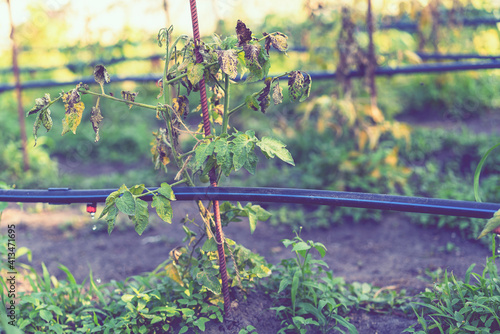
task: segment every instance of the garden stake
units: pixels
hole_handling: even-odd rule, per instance
[[[216,237],[219,260],[219,268],[222,284],[222,291],[224,302],[224,312],[227,318],[230,314],[230,299],[228,285],[228,281],[226,265],[224,246],[222,235],[222,231],[220,214],[219,203],[218,199],[213,201],[216,230]],[[204,77],[203,76],[199,82],[200,99],[201,101],[203,120],[203,124],[205,136],[210,136],[211,133],[207,99]],[[199,45],[201,40],[199,30],[197,13],[196,0],[190,0],[191,14],[196,57],[197,63],[201,63],[203,60],[202,56],[199,52]],[[210,185],[217,188],[217,180],[215,168],[209,171]]]

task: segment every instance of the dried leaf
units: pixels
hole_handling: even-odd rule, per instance
[[[170,161],[169,157],[170,151],[170,147],[166,143],[166,129],[161,129],[157,132],[152,132],[155,137],[151,143],[151,152],[153,156],[152,159],[155,164],[155,169],[157,169],[162,165],[165,167]]]
[[[271,41],[271,44],[274,48],[278,50],[278,51],[285,52],[288,50],[288,46],[287,42],[288,36],[285,35],[279,32],[275,33],[277,34],[271,35],[268,39],[272,40]],[[266,41],[267,42],[267,38]]]
[[[271,46],[271,38],[266,38],[265,41],[265,49],[267,54],[269,55],[269,51]],[[267,36],[271,36],[268,33],[264,32],[263,31],[263,36],[265,37]]]
[[[311,89],[312,82],[312,78],[311,77],[308,73],[302,72],[305,77],[303,88],[303,92],[301,97],[299,100],[299,102],[303,102],[304,101],[309,97]]]
[[[156,98],[159,99],[162,95],[163,97],[163,78],[161,78],[157,81],[156,86],[160,88],[160,92],[157,96]]]
[[[257,61],[246,61],[246,66],[250,72],[248,76],[245,81],[247,83],[261,80],[267,76],[270,68],[269,56],[260,46],[255,49],[259,51]]]
[[[38,114],[36,119],[34,123],[33,130],[34,139],[35,141],[34,146],[36,146],[37,140],[37,132],[40,126],[43,124],[47,131],[48,132],[51,128],[53,124],[52,120],[50,115],[51,113],[50,109],[46,108],[47,109],[44,109]]]
[[[271,78],[267,78],[265,81],[266,86],[265,87],[257,99],[259,102],[260,109],[262,113],[265,113],[270,104],[270,87],[272,80]]]
[[[109,74],[106,69],[103,65],[96,65],[94,69],[94,73],[93,73],[95,81],[101,85],[101,87],[102,87],[104,83],[108,83],[110,82],[110,78]]]
[[[136,97],[138,94],[137,92],[123,91],[121,92],[123,99],[124,99],[128,101],[134,102]],[[127,102],[127,105],[129,106],[129,110],[132,106],[132,104],[128,104]]]
[[[165,270],[166,276],[170,278],[174,281],[178,283],[179,285],[184,286],[184,284],[177,269],[173,263],[169,263],[169,264],[165,266]]]
[[[218,60],[221,70],[226,74],[232,79],[236,78],[237,74],[237,53],[233,50],[218,50],[216,52],[218,56]]]
[[[279,84],[279,80],[276,80],[276,83],[273,88],[272,98],[275,105],[281,104],[283,100],[283,96],[282,89]]]
[[[189,101],[187,97],[183,95],[181,95],[176,98],[173,99],[172,107],[173,109],[179,117],[183,117],[185,119],[187,116],[189,112]]]
[[[477,239],[479,239],[485,236],[489,233],[495,233],[500,235],[500,227],[499,229],[500,223],[500,210],[498,210],[494,215],[492,218],[490,218],[480,234]]]
[[[81,103],[81,98],[77,88],[75,88],[69,92],[64,94],[62,98],[64,103],[65,111],[66,109],[65,117],[62,122],[63,127],[62,134],[63,135],[71,130],[76,135],[76,130],[81,121],[82,116],[84,109],[84,105],[82,101]]]
[[[50,95],[46,93],[43,98],[37,98],[35,101],[35,105],[32,109],[28,111],[27,116],[31,115],[38,112],[46,106],[51,102],[50,97]]]
[[[308,98],[310,93],[312,81],[310,75],[304,72],[300,71],[293,71],[289,76],[288,87],[289,85],[289,96],[292,101],[299,99],[299,102],[302,102]]]
[[[188,78],[192,85],[197,85],[199,81],[203,78],[204,71],[204,67],[203,64],[199,63],[198,64],[190,63],[187,67],[187,74]]]
[[[96,134],[95,141],[96,142],[98,142],[100,138],[99,135],[99,125],[103,119],[103,117],[102,115],[99,107],[93,107],[91,113],[90,121],[91,121],[93,128]]]
[[[288,93],[291,100],[294,101],[300,98],[302,94],[302,92],[304,85],[304,77],[301,71],[294,71],[290,74],[288,82],[289,89]]]
[[[260,52],[261,46],[258,44],[245,44],[243,47],[244,52],[247,65],[248,66],[252,66],[254,65],[261,69],[260,63],[259,65],[258,57]]]
[[[251,30],[247,28],[245,24],[240,20],[238,20],[237,22],[236,29],[236,34],[238,39],[239,45],[240,46],[242,46],[252,39],[251,34],[252,36],[252,34]]]

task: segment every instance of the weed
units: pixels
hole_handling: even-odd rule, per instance
[[[428,289],[416,296],[421,300],[413,304],[414,311],[422,328],[419,332],[415,330],[416,323],[404,331],[418,334],[438,332],[443,333],[500,333],[500,294],[498,270],[496,263],[496,253],[495,236],[492,236],[493,255],[487,259],[485,267],[481,274],[473,273],[474,263],[468,268],[463,281],[457,280],[452,273],[445,272],[440,282],[434,284],[433,289]]]
[[[360,309],[379,312],[401,306],[405,300],[403,291],[398,293],[389,289],[378,289],[366,283],[360,283],[346,284],[343,278],[334,276],[324,261],[313,258],[311,251],[316,250],[323,258],[327,251],[323,244],[311,241],[304,241],[300,236],[300,230],[292,240],[287,239],[281,240],[286,247],[291,246],[295,257],[291,259],[286,259],[273,268],[273,276],[269,283],[273,288],[273,295],[279,306],[272,308],[282,320],[282,327],[279,333],[291,331],[299,333],[305,333],[310,329],[316,332],[329,333],[333,330],[343,331],[344,327],[351,333],[357,333],[356,328],[351,324],[346,316],[351,309]]]

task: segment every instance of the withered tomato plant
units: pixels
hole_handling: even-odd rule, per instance
[[[101,110],[100,102],[103,98],[126,104],[129,108],[136,107],[150,109],[165,125],[153,132],[154,137],[151,150],[155,167],[166,169],[173,164],[178,172],[174,179],[154,189],[147,189],[144,184],[129,186],[124,185],[109,195],[100,216],[107,221],[109,234],[113,230],[119,212],[125,213],[134,223],[136,232],[141,235],[149,223],[149,204],[142,198],[153,195],[151,205],[162,220],[168,223],[172,221],[171,201],[176,200],[172,186],[182,185],[195,186],[197,181],[216,181],[242,169],[254,174],[258,160],[257,149],[268,159],[276,157],[293,166],[294,161],[285,144],[276,138],[266,137],[258,138],[253,130],[239,131],[230,126],[230,117],[247,108],[264,113],[274,104],[280,104],[283,100],[283,82],[287,82],[289,100],[302,101],[308,97],[311,87],[311,76],[303,71],[292,71],[273,76],[269,75],[271,64],[271,47],[285,54],[288,48],[287,36],[279,32],[255,34],[241,21],[237,21],[235,34],[224,38],[214,34],[210,41],[196,41],[183,34],[174,39],[172,27],[160,29],[157,38],[159,47],[164,47],[165,55],[163,76],[158,81],[159,92],[155,103],[149,104],[141,102],[137,92],[121,91],[121,99],[105,92],[104,86],[112,80],[103,64],[95,66],[93,76],[101,88],[96,92],[87,85],[79,84],[68,92],[64,92],[54,99],[48,94],[36,100],[28,115],[36,114],[33,132],[35,139],[41,124],[49,131],[53,128],[50,106],[60,100],[64,103],[65,113],[62,122],[62,134],[76,131],[81,122],[85,108],[81,95],[94,95],[96,100],[90,111],[90,121],[95,132],[95,142],[100,140],[100,124],[109,110]],[[214,294],[214,299],[220,292],[220,283],[217,273],[217,257],[213,215],[210,210],[211,204],[205,205],[199,200],[198,205],[203,224],[196,224],[195,219],[185,219],[186,241],[193,250],[184,252],[201,265],[189,266],[193,261],[184,261],[185,267],[181,267],[175,256],[176,252],[170,252],[171,261],[166,274],[180,284],[190,286],[195,280],[201,288]],[[270,214],[258,205],[225,203],[220,206],[223,226],[242,217],[248,217],[252,233],[258,220],[266,220]],[[198,126],[191,126],[185,121],[188,114],[200,112],[203,102],[193,108],[191,101],[193,93],[206,88],[210,95],[206,100],[208,111],[207,119],[201,119]],[[270,271],[263,268],[244,268],[235,263],[234,268],[238,282],[268,275]],[[257,81],[257,90],[247,95],[244,101],[230,101],[230,86],[246,84]],[[185,152],[180,149],[180,133],[186,133],[194,139],[194,146]],[[222,239],[228,253],[234,261],[235,242]],[[200,232],[196,233],[188,228],[188,223],[197,225]],[[209,122],[210,133],[203,132],[205,122]],[[238,272],[247,270],[244,276]]]

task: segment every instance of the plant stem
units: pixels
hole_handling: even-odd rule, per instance
[[[222,134],[223,134],[227,133],[228,123],[230,114],[229,113],[230,88],[229,77],[226,73],[225,76],[225,85],[224,89],[225,93],[224,104],[224,110],[222,128]]]
[[[230,116],[237,111],[242,108],[246,106],[246,103],[244,103],[246,102],[242,103],[234,108],[228,112],[228,116]]]
[[[129,104],[157,111],[157,106],[154,106],[146,104],[130,101],[123,99],[118,98],[105,94],[95,92],[87,90],[82,90],[84,91],[79,91],[83,94],[88,94],[109,99],[127,104]]]

